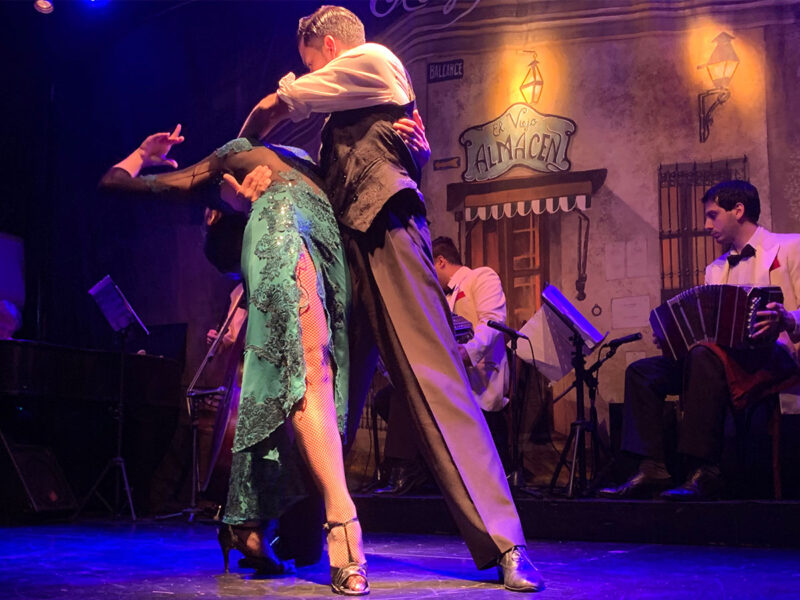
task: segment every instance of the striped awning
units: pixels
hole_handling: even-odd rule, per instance
[[[452,212],[456,221],[461,222],[496,220],[518,216],[537,215],[545,215],[578,210],[583,211],[590,208],[592,196],[596,194],[604,182],[607,174],[606,169],[597,170],[543,174],[527,177],[505,177],[483,182],[467,182],[447,184],[447,210]]]
[[[498,220],[502,218],[510,218],[516,216],[526,216],[532,212],[536,215],[547,214],[553,214],[557,212],[568,212],[576,209],[585,210],[591,206],[591,196],[586,194],[568,196],[550,197],[529,200],[479,206],[464,206],[463,221],[486,220]]]

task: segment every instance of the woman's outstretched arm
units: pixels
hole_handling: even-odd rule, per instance
[[[184,138],[180,133],[181,127],[179,124],[172,133],[162,132],[150,135],[127,157],[115,165],[104,174],[97,187],[102,191],[141,194],[166,194],[172,196],[192,198],[188,193],[216,181],[222,170],[222,160],[213,154],[186,168],[169,172],[145,176],[140,175],[142,169],[157,166],[167,166],[177,169],[177,162],[167,156],[172,147],[183,142]],[[201,196],[195,196],[200,203],[205,198]]]

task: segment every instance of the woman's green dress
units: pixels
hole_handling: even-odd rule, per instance
[[[257,145],[241,137],[225,144],[209,157],[188,168],[164,174],[131,178],[124,170],[112,168],[101,181],[100,188],[151,193],[191,193],[217,184],[224,173],[232,173],[240,182],[255,166],[264,165],[271,167],[273,183],[253,205],[243,236],[241,265],[249,300],[242,387],[235,437],[229,490],[224,522],[234,524],[277,518],[294,500],[305,495],[309,480],[288,424],[291,413],[305,395],[305,367],[298,313],[303,294],[296,284],[295,269],[304,244],[317,271],[317,290],[327,315],[329,350],[334,377],[334,395],[339,431],[345,432],[348,380],[348,343],[346,334],[350,295],[349,278],[337,224],[328,200],[318,185],[313,166],[288,148]]]
[[[295,173],[284,172],[282,181],[276,181],[254,205],[244,233],[242,252],[242,270],[249,293],[243,379],[229,491],[224,521],[231,524],[279,516],[295,496],[303,496],[305,477],[301,476],[300,457],[292,440],[291,428],[286,426],[290,415],[305,393],[305,367],[298,314],[302,299],[295,280],[295,269],[304,244],[317,270],[317,291],[327,313],[329,346],[335,375],[334,393],[340,433],[344,431],[348,374],[346,325],[349,281],[337,224],[329,203],[321,190],[313,188]]]

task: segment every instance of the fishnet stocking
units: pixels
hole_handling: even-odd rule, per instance
[[[292,422],[298,445],[323,496],[327,521],[332,522],[346,522],[356,516],[356,510],[346,485],[341,445],[334,402],[333,377],[328,345],[328,330],[324,308],[317,292],[315,267],[305,247],[298,261],[296,272],[298,286],[301,292],[299,320],[306,367],[306,393],[302,402],[292,415]],[[328,552],[331,566],[343,566],[352,561],[363,563],[365,559],[362,546],[360,526],[357,521],[346,525],[347,537],[343,527],[336,527],[328,534]]]

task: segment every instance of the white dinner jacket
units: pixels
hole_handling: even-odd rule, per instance
[[[488,411],[497,411],[503,408],[508,401],[506,394],[509,383],[509,370],[503,333],[489,327],[486,323],[490,320],[505,324],[506,318],[506,301],[498,275],[490,267],[481,267],[474,269],[462,267],[452,276],[448,286],[454,291],[447,297],[451,311],[466,319],[473,325],[474,337],[464,345],[473,365],[467,369],[472,388],[482,409]]]
[[[748,277],[752,279],[751,285],[760,286],[779,286],[783,292],[785,308],[793,314],[797,325],[792,333],[782,332],[777,341],[786,348],[797,363],[800,364],[800,281],[800,234],[784,234],[772,233],[762,227],[758,237],[759,241],[755,256],[738,264],[736,270],[745,267],[751,270]],[[705,282],[709,284],[727,284],[731,268],[726,258],[730,252],[726,252],[706,267]],[[800,413],[800,388],[793,388],[781,394],[781,405],[783,413]],[[755,261],[749,265],[750,260]]]

